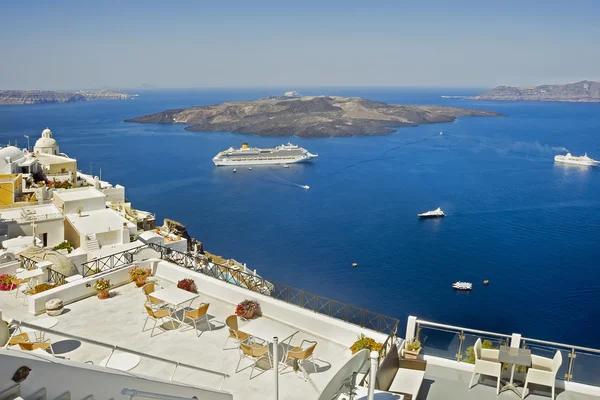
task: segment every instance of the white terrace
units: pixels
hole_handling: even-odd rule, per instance
[[[68,375],[85,371],[96,374],[92,380],[82,373],[79,383],[64,381],[58,389],[49,390],[53,399],[68,389],[74,399],[84,398],[94,391],[89,388],[102,381],[102,398],[127,399],[120,391],[125,388],[150,391],[188,399],[196,394],[199,399],[290,399],[318,399],[321,391],[351,356],[349,347],[361,332],[383,343],[389,337],[385,334],[337,319],[206,275],[156,257],[166,256],[148,248],[131,256],[135,264],[152,268],[158,285],[170,289],[182,278],[194,279],[199,295],[190,306],[195,309],[201,302],[209,303],[208,318],[212,331],[204,324],[198,324],[198,331],[188,327],[173,330],[168,323],[151,333],[152,320],[142,332],[148,314],[143,307],[146,297],[134,283],[127,283],[128,271],[134,264],[114,265],[100,274],[78,280],[40,294],[29,296],[25,306],[22,298],[14,299],[14,292],[0,292],[0,302],[4,320],[11,319],[43,323],[45,302],[52,298],[60,298],[65,302],[67,310],[57,317],[58,322],[45,337],[51,341],[55,356],[51,369],[44,369],[45,356],[13,349],[0,350],[0,370],[8,357],[19,355],[21,362],[28,357],[38,371],[45,371],[44,376],[36,375],[47,389],[56,383],[56,374],[76,363],[78,371],[68,370]],[[473,389],[468,388],[474,366],[456,359],[456,354],[463,354],[475,337],[490,337],[486,333],[439,325],[411,318],[408,323],[407,338],[418,334],[424,344],[421,358],[427,359],[425,374],[417,399],[437,400],[456,399],[519,399],[513,392],[507,391],[496,396],[495,378],[484,378]],[[260,318],[279,332],[296,332],[290,342],[293,347],[305,340],[316,340],[315,362],[304,364],[310,378],[305,382],[302,372],[286,368],[279,376],[279,398],[276,394],[274,370],[267,370],[250,379],[251,368],[236,372],[240,352],[231,339],[223,350],[228,333],[223,321],[234,313],[235,305],[245,299],[253,299],[260,302],[263,314]],[[101,361],[111,354],[111,348],[89,343],[89,339],[155,357],[142,359],[135,367],[125,373],[100,367]],[[563,383],[558,375],[557,396],[559,400],[592,400],[600,393],[597,387],[569,382]],[[117,284],[108,300],[98,300],[92,285],[100,275]],[[532,387],[527,400],[550,399],[550,388]],[[39,398],[31,395],[41,386],[21,385],[23,398],[33,400]],[[0,375],[0,398],[11,382]],[[403,340],[391,337],[385,350],[394,343],[402,348]],[[209,370],[205,371],[180,366],[175,369],[172,361]],[[220,278],[239,284],[239,276],[228,275]],[[250,323],[239,319],[241,332]],[[400,396],[386,398],[410,400],[410,396]],[[242,360],[241,368],[252,364],[247,360]],[[509,338],[498,335],[500,341],[508,343]],[[598,385],[597,379],[584,377],[593,381],[585,383]],[[259,339],[271,340],[269,332]],[[436,331],[444,331],[445,337],[436,336]],[[225,379],[211,371],[229,375]],[[172,362],[164,363],[156,356]],[[502,379],[509,379],[506,370]],[[151,378],[139,380],[140,375]],[[572,366],[567,358],[567,369]]]

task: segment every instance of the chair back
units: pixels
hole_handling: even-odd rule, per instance
[[[27,333],[22,333],[12,337],[9,342],[9,344],[10,346],[25,342],[31,342]]]
[[[21,349],[27,351],[32,351],[34,350],[34,346],[33,343],[27,342],[19,342],[18,344]]]
[[[481,357],[482,343],[480,338],[478,338],[474,346],[474,351],[475,359],[476,361],[481,359]]]
[[[317,343],[313,343],[313,344],[305,349],[302,354],[304,359],[311,357],[316,347]]]
[[[238,323],[237,316],[235,315],[231,315],[226,318],[225,322],[229,330],[229,336],[233,338],[238,339],[237,330],[238,332]]]
[[[196,319],[200,318],[206,315],[210,304],[208,303],[206,304],[202,304],[196,309],[190,312],[188,312],[188,315],[192,316],[195,320]]]
[[[553,357],[552,364],[552,372],[557,373],[562,364],[562,355],[560,351],[558,350],[557,349],[555,356]]]
[[[148,304],[144,304],[144,306],[149,316],[153,318],[157,318],[156,317],[152,308]]]
[[[240,349],[242,353],[248,356],[256,358],[261,356],[265,354],[268,350],[266,346],[255,344],[249,344],[244,342],[240,342]]]
[[[145,295],[147,296],[155,291],[155,287],[154,283],[146,283],[148,284],[144,285],[142,289]]]

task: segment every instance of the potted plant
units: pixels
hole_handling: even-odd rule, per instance
[[[363,334],[360,334],[357,339],[350,348],[352,355],[363,349],[367,349],[371,351],[378,351],[382,348],[382,343],[376,342],[373,338],[367,337]]]
[[[137,287],[141,287],[145,285],[147,279],[151,274],[151,270],[148,268],[143,268],[136,266],[128,271],[129,275],[130,282],[135,282]]]
[[[260,305],[257,301],[253,300],[244,300],[236,306],[235,313],[237,315],[247,319],[252,319],[256,312],[260,312]]]
[[[99,299],[106,299],[109,297],[110,281],[109,279],[100,278],[95,282],[94,287],[94,289],[97,290]]]
[[[414,338],[406,343],[404,353],[404,357],[407,359],[417,359],[419,353],[421,349],[421,344],[418,338]]]
[[[195,283],[193,279],[187,278],[178,281],[177,286],[179,288],[193,293],[197,293],[197,288]]]

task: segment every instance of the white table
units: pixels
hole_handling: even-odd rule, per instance
[[[134,368],[138,365],[140,361],[140,357],[136,355],[127,353],[116,353],[103,359],[99,364],[100,366],[119,370],[124,371],[128,371]]]
[[[36,285],[38,284],[39,277],[43,275],[45,273],[40,269],[36,269],[32,270],[26,270],[22,272],[17,273],[16,276],[19,279],[29,279],[34,280]],[[35,286],[34,284],[32,287]]]
[[[173,288],[162,289],[154,292],[149,295],[158,300],[166,303],[170,305],[172,319],[174,315],[174,317],[182,326],[183,322],[177,316],[177,311],[182,308],[182,305],[186,305],[190,306],[195,299],[199,297],[199,295],[176,287],[171,287]]]
[[[50,329],[55,326],[59,323],[59,319],[52,317],[45,317],[30,321],[28,322],[43,328]],[[31,332],[33,331],[35,335],[38,342],[45,342],[45,332],[41,331],[35,331],[35,329],[25,328],[20,331],[25,332]]]
[[[286,340],[288,341],[288,346],[291,346],[291,340],[295,334],[300,331],[296,328],[292,327],[264,317],[260,317],[238,328],[243,332],[271,343],[273,337],[278,337],[279,345],[283,346]],[[287,360],[287,352],[284,348],[281,364],[284,366]],[[269,349],[269,355],[272,359],[271,349]]]

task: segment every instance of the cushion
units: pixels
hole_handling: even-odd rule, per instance
[[[425,371],[411,369],[399,368],[397,373],[389,389],[389,391],[411,394],[415,398],[416,398],[421,386],[423,379],[424,379]]]

